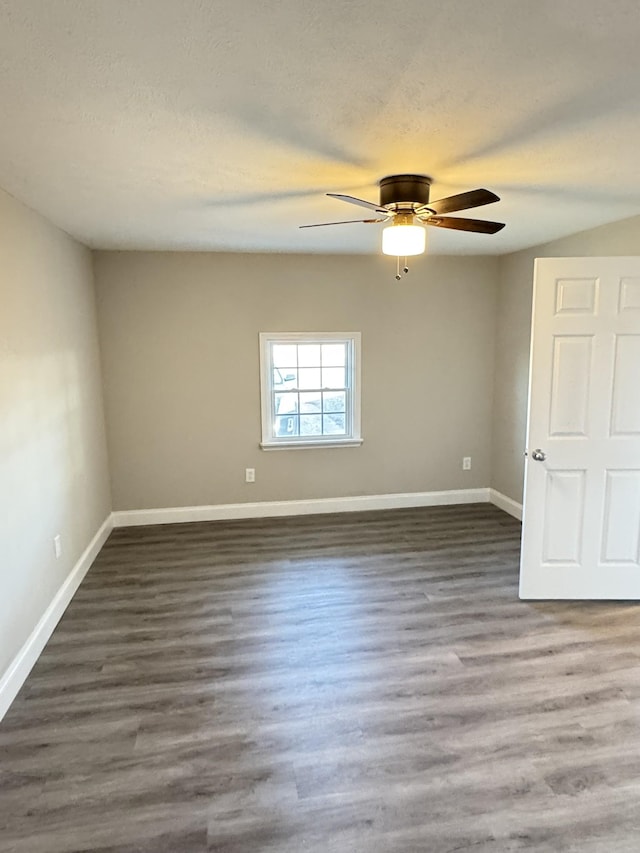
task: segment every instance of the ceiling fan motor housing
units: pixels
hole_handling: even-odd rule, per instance
[[[396,205],[413,205],[417,207],[428,204],[429,200],[430,188],[432,181],[429,176],[407,174],[405,175],[394,175],[383,178],[379,181],[380,193],[380,206],[395,208]]]

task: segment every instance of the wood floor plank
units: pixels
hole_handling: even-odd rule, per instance
[[[520,524],[489,504],[319,516],[120,529],[112,533],[0,728],[0,853],[374,853],[548,851],[600,853],[638,853],[640,833],[640,612],[630,603],[524,603],[517,599]]]

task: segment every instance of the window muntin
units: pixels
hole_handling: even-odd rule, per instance
[[[359,426],[358,365],[360,333],[261,333],[263,447],[360,443]]]

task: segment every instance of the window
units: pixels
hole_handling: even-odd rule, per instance
[[[361,445],[360,430],[359,368],[360,333],[262,333],[260,337],[261,353],[262,448]]]

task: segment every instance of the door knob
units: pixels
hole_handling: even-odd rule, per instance
[[[545,461],[547,455],[540,449],[534,449],[531,454],[533,460],[538,461]]]

